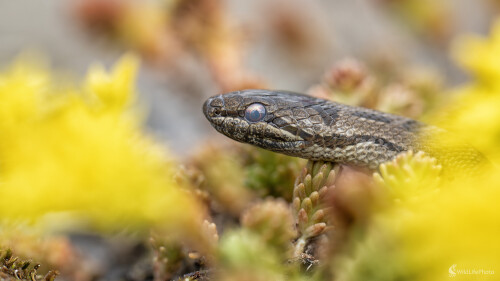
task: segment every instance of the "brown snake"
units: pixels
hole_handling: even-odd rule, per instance
[[[450,166],[465,170],[473,170],[486,160],[478,151],[467,145],[458,146],[439,143],[436,139],[448,135],[446,131],[408,118],[359,107],[350,106],[305,95],[283,91],[265,90],[242,90],[212,97],[203,104],[203,112],[214,128],[221,133],[237,141],[252,144],[265,149],[289,155],[312,160],[320,160],[375,169],[382,163],[391,160],[399,153],[410,150],[426,152],[437,159],[444,166]]]

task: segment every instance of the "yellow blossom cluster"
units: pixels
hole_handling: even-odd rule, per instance
[[[131,55],[122,58],[110,73],[98,64],[90,68],[86,80],[79,86],[65,81],[64,76],[52,74],[48,68],[27,58],[19,60],[0,73],[0,221],[27,221],[33,223],[68,224],[106,231],[121,231],[125,229],[132,231],[146,230],[153,226],[166,227],[181,227],[191,225],[202,213],[198,206],[173,180],[173,163],[168,157],[168,152],[143,131],[139,112],[134,104],[135,95],[134,82],[139,61]]]
[[[456,132],[475,147],[487,155],[491,161],[498,163],[500,159],[500,121],[500,97],[499,93],[500,89],[500,20],[493,25],[490,38],[483,38],[473,35],[465,36],[457,41],[453,54],[458,62],[465,67],[468,72],[474,77],[475,81],[458,89],[453,93],[457,97],[441,112],[446,112],[447,115],[439,125],[446,127]]]

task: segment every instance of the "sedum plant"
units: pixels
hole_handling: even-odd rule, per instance
[[[244,212],[241,219],[241,226],[260,236],[260,239],[264,241],[268,246],[277,250],[278,252],[283,254],[282,257],[288,257],[292,245],[291,241],[296,237],[296,232],[294,228],[294,218],[291,210],[289,206],[285,201],[268,198],[262,202],[257,203]]]
[[[436,159],[425,155],[425,153],[420,151],[414,154],[411,150],[408,152],[399,154],[394,160],[380,165],[378,172],[373,175],[375,181],[378,185],[387,190],[391,197],[398,201],[405,200],[415,200],[419,197],[428,195],[430,193],[437,192],[440,183],[442,167],[438,164]]]
[[[324,233],[328,229],[327,208],[323,201],[329,191],[333,186],[338,168],[333,163],[318,161],[309,161],[307,165],[303,170],[301,175],[296,180],[294,188],[294,198],[292,204],[299,236],[295,244],[294,256],[297,257],[304,253],[305,248],[310,240]]]
[[[33,264],[31,261],[18,259],[20,257],[15,257],[10,249],[4,250],[0,250],[0,281],[12,281],[16,280],[27,281],[54,281],[59,272],[52,270],[44,275],[41,275],[37,272],[41,265],[37,264]]]

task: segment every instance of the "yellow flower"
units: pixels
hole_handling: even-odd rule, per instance
[[[500,197],[499,181],[490,179],[472,183],[459,183],[443,186],[438,196],[420,198],[418,204],[399,205],[375,216],[373,222],[362,239],[356,240],[350,258],[345,257],[337,264],[336,271],[340,280],[446,280],[449,276],[449,268],[456,264],[457,270],[473,270],[494,271],[495,275],[484,275],[480,273],[472,275],[458,274],[455,280],[498,280],[500,259],[498,255],[500,248],[498,241],[500,230],[498,226],[498,201]]]
[[[500,177],[498,171],[485,176],[451,181],[439,180],[440,167],[435,165],[433,160],[420,154],[407,153],[399,156],[396,160],[382,165],[380,174],[375,174],[375,180],[392,195],[399,200],[376,213],[371,224],[367,228],[365,234],[353,233],[358,239],[353,243],[350,255],[339,258],[334,270],[340,280],[443,280],[449,277],[449,268],[457,274],[457,280],[470,280],[471,275],[463,274],[466,270],[481,272],[498,272],[500,261],[498,254],[500,246],[497,240],[500,235],[500,229],[497,222],[500,212],[497,205],[500,198]],[[475,278],[495,277],[476,273]]]
[[[81,90],[61,81],[60,77],[52,75],[49,70],[26,60],[20,60],[0,75],[0,170],[0,219],[4,221],[16,219],[38,221],[50,215],[84,223],[101,230],[116,231],[125,228],[132,231],[146,230],[153,226],[162,227],[188,227],[201,218],[202,211],[187,193],[181,191],[173,179],[173,164],[168,158],[168,152],[143,132],[137,112],[133,106],[134,96],[134,79],[138,64],[133,56],[124,56],[110,74],[100,66],[92,67]]]
[[[135,96],[134,90],[134,82],[138,65],[138,61],[133,56],[128,56],[121,60],[115,67],[114,71],[108,74],[102,65],[98,64],[91,66],[86,78],[85,86],[89,96],[94,97],[95,101],[106,107],[118,107],[118,110],[126,110],[128,106],[130,106]]]
[[[493,162],[500,162],[500,156],[500,122],[500,93],[500,20],[492,27],[490,38],[481,38],[477,36],[465,36],[458,40],[454,50],[454,56],[464,67],[474,75],[475,80],[467,85],[459,88],[452,92],[454,97],[446,107],[440,109],[441,116],[434,118],[438,125],[452,131],[483,153]]]
[[[379,172],[374,173],[374,181],[380,186],[387,189],[395,200],[404,200],[409,199],[414,200],[419,198],[436,192],[440,180],[441,166],[436,163],[436,159],[427,156],[421,151],[415,154],[411,151],[399,155],[392,161],[380,165]]]
[[[477,35],[470,35],[459,38],[453,51],[453,57],[477,78],[479,83],[485,83],[494,86],[497,90],[500,85],[497,81],[500,76],[500,19],[492,27],[490,38],[484,38]]]

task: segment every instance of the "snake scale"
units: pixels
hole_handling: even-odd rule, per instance
[[[456,167],[462,170],[473,170],[486,160],[477,150],[465,144],[460,146],[443,144],[435,140],[444,139],[449,134],[444,130],[415,120],[370,109],[351,106],[292,92],[269,90],[242,90],[209,98],[203,105],[203,112],[213,127],[221,133],[237,141],[247,143],[276,152],[312,160],[320,160],[375,169],[382,163],[394,159],[397,154],[408,150],[423,151],[434,157],[444,166]]]

